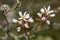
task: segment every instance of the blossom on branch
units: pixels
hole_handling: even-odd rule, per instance
[[[26,13],[28,12],[24,12],[24,13],[23,15],[21,11],[19,11],[19,16],[20,16],[19,20],[28,21],[30,22],[34,22],[32,18],[31,18],[29,14]]]
[[[47,7],[49,8],[43,7],[45,8],[41,8],[40,12],[42,13],[37,13],[37,15],[41,18],[36,18],[36,20],[42,22],[46,22],[49,26],[50,24],[49,18],[50,20],[50,18],[55,16],[55,14],[53,14],[54,10],[50,10],[50,6]]]
[[[17,28],[18,33],[20,30],[18,29],[22,29],[20,27],[30,28],[29,27],[29,25],[28,25],[30,21],[31,23],[34,22],[33,17],[32,19],[28,13],[27,15],[27,11],[26,13],[25,11],[23,15],[21,11],[19,11],[19,13],[20,19],[19,17],[17,21],[17,19],[13,19],[14,24],[15,23],[18,23],[19,25],[23,25]]]

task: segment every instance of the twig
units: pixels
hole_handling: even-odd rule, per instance
[[[16,4],[14,7],[7,11],[6,9],[4,10],[2,14],[6,22],[7,31],[6,29],[6,31],[8,36],[8,40],[12,40],[10,39],[11,35],[10,37],[10,32],[9,23],[5,15],[7,13],[12,10],[17,8],[19,4]]]
[[[34,29],[38,29],[36,28],[38,27],[40,23],[36,24],[32,29],[31,32],[36,30]]]
[[[6,14],[6,11],[2,11],[5,13],[2,13],[3,16],[6,22],[7,32],[9,38],[8,39],[10,38],[9,29],[9,23],[5,15],[3,14]]]
[[[24,32],[25,30],[25,40],[28,40],[28,36],[26,28],[25,28]]]
[[[18,8],[19,4],[21,7],[21,3],[17,4],[9,10],[7,11],[11,11],[17,8]]]

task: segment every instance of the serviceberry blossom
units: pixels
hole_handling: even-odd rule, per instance
[[[26,21],[26,19],[30,18],[29,14],[25,14],[27,13],[25,11],[23,15],[21,11],[19,11],[19,16],[20,16],[19,20],[23,20]]]
[[[29,21],[30,22],[34,22],[32,18],[31,18],[29,14],[26,13],[28,12],[24,12],[24,13],[23,15],[21,11],[19,11],[19,16],[20,16],[19,20]]]
[[[43,22],[46,22],[49,26],[50,24],[50,20],[49,22],[50,17],[54,17],[56,15],[52,13],[54,12],[54,10],[50,10],[50,6],[47,7],[49,8],[43,7],[45,8],[41,8],[40,12],[42,13],[37,13],[37,14],[40,18],[35,19]]]
[[[17,21],[17,19],[13,19],[14,24],[15,23],[19,23],[18,24],[24,26],[25,28],[29,28],[29,25],[28,25],[30,21],[31,23],[35,21],[31,18],[33,17],[30,17],[29,13],[28,15],[27,12],[23,12],[25,13],[23,15],[21,11],[19,11],[19,13],[20,19],[19,17]],[[20,30],[18,30],[22,28],[18,27],[17,29],[18,33]],[[24,25],[22,25],[22,24],[23,24]]]

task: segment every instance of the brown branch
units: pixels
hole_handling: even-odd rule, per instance
[[[8,36],[8,40],[12,40],[10,39],[11,35],[10,37],[10,32],[9,23],[5,15],[7,13],[10,11],[14,10],[15,9],[19,6],[19,4],[18,2],[15,6],[7,11],[6,9],[2,11],[4,12],[2,14],[7,24],[6,23],[7,30],[6,31]],[[20,4],[21,6],[21,3]]]
[[[28,40],[28,36],[26,28],[25,29],[25,40]]]

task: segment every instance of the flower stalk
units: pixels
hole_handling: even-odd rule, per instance
[[[28,36],[26,28],[24,28],[25,30],[24,29],[25,33],[25,40],[28,40]]]

